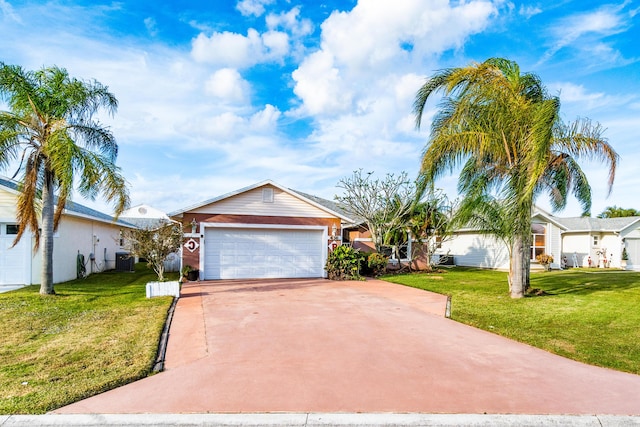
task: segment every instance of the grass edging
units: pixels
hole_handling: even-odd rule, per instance
[[[40,296],[36,285],[0,294],[0,335],[3,339],[0,348],[0,414],[40,414],[146,377],[153,373],[162,335],[173,298],[169,296],[146,299],[145,284],[156,279],[155,273],[144,265],[137,264],[135,273],[106,272],[92,275],[84,279],[56,284],[56,296]]]
[[[540,295],[511,300],[508,294],[507,272],[467,268],[455,268],[430,274],[420,273],[386,276],[382,280],[452,296],[451,318],[456,321],[513,339],[571,359],[594,365],[640,375],[640,309],[640,273],[636,272],[601,269],[597,272],[579,269],[531,273],[531,287],[538,290]]]

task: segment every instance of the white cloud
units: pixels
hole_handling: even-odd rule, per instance
[[[207,147],[222,149],[227,145],[229,154],[235,153],[239,150],[238,143],[238,139],[259,135],[268,136],[277,131],[277,124],[281,114],[277,107],[267,104],[263,109],[251,114],[242,114],[238,112],[227,111],[211,117],[203,119],[192,125],[201,131],[200,144],[204,143]],[[202,144],[197,148],[205,148]],[[274,144],[277,139],[273,138]]]
[[[205,83],[205,91],[209,94],[217,98],[226,103],[239,104],[247,102],[250,83],[243,79],[239,72],[235,69],[229,68],[222,68],[213,73]]]
[[[269,31],[261,35],[254,29],[249,29],[246,36],[231,32],[214,32],[210,37],[201,32],[192,42],[192,57],[199,62],[235,68],[246,68],[262,62],[278,62],[288,54],[288,34],[276,31]]]
[[[144,24],[148,32],[151,36],[156,36],[158,33],[157,22],[153,17],[148,17],[144,19]]]
[[[548,84],[548,88],[552,91],[558,91],[561,103],[573,104],[577,104],[580,109],[594,110],[595,109],[603,109],[620,108],[634,99],[634,95],[617,96],[601,92],[589,92],[584,86],[569,82],[557,82]]]
[[[244,124],[244,119],[232,112],[226,112],[206,120],[203,124],[203,129],[209,137],[217,138],[225,140],[231,139],[239,133]]]
[[[264,48],[262,53],[265,60],[280,61],[288,54],[289,48],[289,36],[285,33],[277,31],[268,31],[262,35],[262,40]]]
[[[451,5],[449,1],[437,0],[426,3],[420,0],[402,0],[391,2],[384,0],[373,0],[360,3],[350,12],[334,12],[322,25],[323,49],[329,50],[335,55],[337,63],[356,68],[375,66],[391,61],[406,57],[407,53],[403,46],[407,44],[420,55],[439,53],[447,49],[460,46],[468,36],[485,28],[489,18],[497,12],[496,7],[489,1],[478,0]]]
[[[294,92],[302,101],[304,107],[300,110],[312,115],[325,114],[333,115],[349,110],[355,105],[363,105],[361,97],[384,96],[370,93],[371,87],[390,73],[398,73],[420,65],[449,49],[460,47],[467,37],[486,28],[490,20],[497,12],[496,6],[489,1],[474,1],[452,4],[445,0],[436,0],[426,3],[421,0],[400,0],[392,2],[385,0],[371,0],[366,2],[359,2],[351,12],[334,12],[322,24],[322,41],[320,50],[307,56],[292,75],[295,82]]]
[[[0,12],[12,20],[18,23],[22,23],[22,21],[19,16],[15,12],[13,8],[10,3],[9,3],[5,0],[0,0]]]
[[[281,113],[278,108],[273,106],[274,105],[267,104],[263,110],[257,112],[250,118],[249,123],[251,131],[263,133],[268,132],[274,132],[277,127],[277,122],[281,115]]]
[[[313,31],[313,23],[308,19],[300,19],[300,6],[296,6],[287,12],[282,12],[279,14],[269,14],[265,19],[268,28],[272,30],[280,28],[286,30],[296,37],[302,37],[312,33]]]
[[[552,41],[550,48],[546,51],[540,62],[541,63],[548,60],[563,48],[570,47],[575,48],[579,51],[585,51],[593,53],[590,58],[592,62],[603,62],[618,63],[622,58],[621,54],[609,44],[602,41],[605,37],[624,32],[630,27],[633,14],[623,12],[629,2],[625,2],[617,6],[605,5],[596,10],[588,12],[575,14],[561,19],[551,26],[549,31]],[[593,46],[599,46],[595,50]]]
[[[527,19],[531,18],[531,17],[536,15],[542,13],[542,9],[541,8],[537,6],[527,5],[522,4],[518,12],[521,16],[523,16]]]
[[[292,77],[295,82],[294,93],[303,100],[305,111],[311,115],[326,114],[339,114],[351,108],[352,95],[342,81],[339,69],[334,66],[332,55],[325,51],[318,51],[307,57],[297,70],[292,73]]]
[[[258,17],[265,13],[265,6],[273,4],[275,0],[239,0],[236,5],[236,9],[244,16],[250,16],[252,15]]]

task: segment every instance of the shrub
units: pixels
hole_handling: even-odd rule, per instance
[[[627,247],[625,247],[622,252],[621,259],[625,261],[629,260],[628,259],[628,254],[626,248]]]
[[[384,255],[380,253],[369,253],[367,259],[367,265],[372,271],[374,276],[378,276],[382,274],[386,269],[388,261],[388,258]]]
[[[554,262],[554,259],[552,255],[546,254],[545,255],[544,253],[537,256],[536,255],[536,260],[547,270],[549,269],[549,265]]]
[[[327,275],[330,280],[363,280],[359,273],[362,256],[358,250],[348,246],[339,246],[329,254],[326,265]]]

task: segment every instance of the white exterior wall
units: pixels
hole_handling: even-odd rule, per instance
[[[115,253],[123,250],[119,245],[119,232],[122,227],[115,224],[103,223],[86,219],[64,215],[54,238],[53,267],[54,283],[77,279],[77,259],[78,251],[84,255],[87,273],[98,272],[115,268]],[[37,252],[32,268],[32,276],[35,283],[40,283],[40,278],[42,263],[40,250]],[[95,253],[95,264],[89,259],[91,253]],[[97,240],[94,245],[93,235],[97,236]]]
[[[0,188],[0,220],[8,220],[10,219],[15,220],[16,213],[15,209],[16,203],[16,198],[15,194]]]
[[[194,213],[221,214],[268,216],[303,217],[319,217],[323,218],[331,216],[327,212],[289,194],[273,186],[265,185],[239,194],[190,211]],[[268,203],[263,202],[263,188],[271,188],[273,191],[273,203]]]
[[[568,267],[576,267],[573,263],[574,254],[576,255],[578,262],[577,267],[586,267],[588,256],[590,256],[591,250],[591,246],[590,235],[586,233],[564,233],[562,236],[562,254],[568,258]]]
[[[552,255],[554,259],[554,263],[550,264],[550,267],[554,269],[560,269],[562,265],[562,242],[561,231],[555,224],[551,223],[547,223],[546,234],[546,253]]]
[[[77,257],[78,251],[85,256],[88,273],[106,270],[115,268],[115,253],[123,250],[119,245],[119,233],[122,226],[111,223],[101,222],[87,218],[78,217],[63,213],[58,230],[54,233],[53,270],[53,278],[55,284],[77,278]],[[22,236],[25,260],[26,258],[25,284],[37,284],[41,282],[42,259],[40,249],[34,254],[32,249],[35,242],[28,231]],[[16,223],[16,194],[0,187],[0,223]],[[96,253],[96,264],[89,262],[89,253]],[[95,234],[99,240],[94,244],[93,238]]]
[[[620,236],[613,233],[602,233],[601,238],[600,249],[606,249],[606,258],[612,268],[620,268],[621,255],[622,249],[622,244]]]
[[[456,234],[450,239],[442,244],[442,248],[437,251],[438,254],[448,254],[454,257],[454,261],[456,265],[498,269],[509,269],[509,260],[508,249],[502,241],[496,239],[491,236],[472,232],[462,232]]]

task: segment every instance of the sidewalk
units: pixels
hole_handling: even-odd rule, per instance
[[[490,415],[468,414],[395,414],[309,413],[278,413],[278,414],[147,414],[109,415],[90,414],[86,415],[0,416],[0,427],[15,427],[36,426],[47,427],[84,426],[88,427],[115,426],[127,427],[134,426],[173,427],[190,426],[261,427],[324,427],[328,426],[347,427],[365,426],[370,427],[432,426],[455,427],[461,426],[514,427],[534,426],[538,427],[553,426],[608,427],[625,427],[640,426],[640,417],[586,415],[580,416],[556,415]]]

